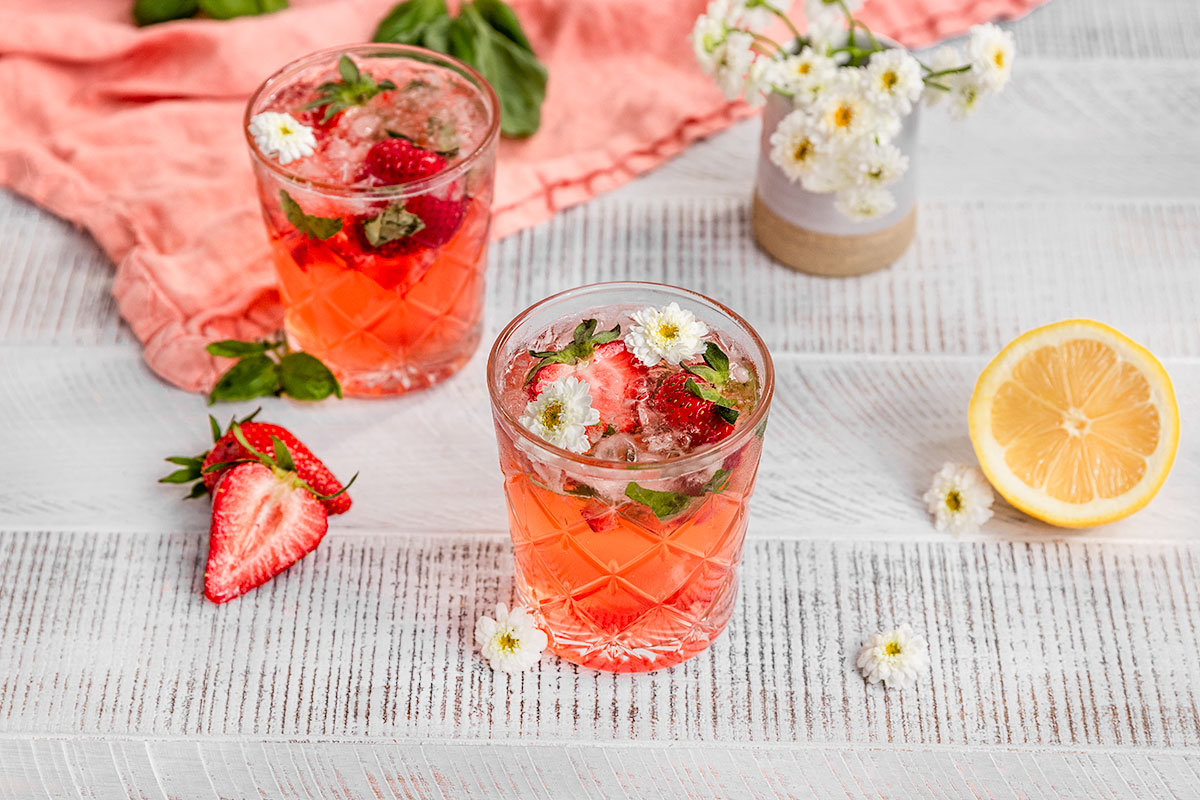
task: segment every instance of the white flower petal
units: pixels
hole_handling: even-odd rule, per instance
[[[931,488],[922,496],[929,512],[933,517],[935,529],[951,533],[955,537],[978,532],[981,526],[991,518],[994,495],[990,486],[980,470],[976,467],[947,462],[934,477]]]
[[[588,384],[574,376],[564,376],[546,386],[536,398],[528,403],[519,421],[521,425],[553,445],[578,453],[585,453],[590,447],[586,428],[599,422],[599,412],[593,408]]]
[[[661,309],[649,307],[638,310],[631,315],[634,323],[624,338],[625,345],[639,361],[647,366],[653,366],[664,360],[674,365],[704,352],[707,346],[703,339],[709,332],[707,325],[696,318],[692,312],[673,302]]]
[[[275,112],[262,112],[251,118],[248,129],[260,151],[268,157],[277,157],[281,164],[287,164],[294,160],[312,155],[316,146],[316,139],[313,129],[297,121],[290,114]]]
[[[855,658],[855,664],[868,682],[873,684],[883,681],[888,688],[905,688],[914,684],[917,678],[928,669],[930,663],[925,638],[914,634],[910,626],[904,625],[894,630],[873,634],[866,639]]]

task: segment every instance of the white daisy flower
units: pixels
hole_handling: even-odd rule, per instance
[[[808,24],[806,34],[808,40],[815,51],[823,55],[828,55],[829,50],[840,45],[846,37],[846,27],[844,15],[834,6],[827,6],[816,13],[807,14]],[[849,54],[840,54],[845,58]]]
[[[931,488],[924,494],[923,499],[934,518],[935,528],[939,531],[947,531],[956,536],[976,532],[992,516],[993,492],[982,472],[976,467],[947,462],[935,476]]]
[[[950,88],[948,112],[953,119],[964,120],[973,114],[986,91],[976,80],[973,71],[946,77],[953,78],[949,83]]]
[[[646,366],[652,366],[664,360],[675,366],[684,360],[703,353],[707,347],[703,339],[710,331],[705,323],[697,319],[693,313],[673,302],[664,308],[645,307],[631,314],[634,323],[624,338],[625,346]]]
[[[728,30],[722,16],[718,14],[707,13],[700,15],[697,19],[690,36],[696,59],[705,73],[711,75],[716,73],[718,61]],[[718,3],[714,2],[709,7],[710,13]]]
[[[779,123],[770,136],[770,159],[793,181],[802,180],[805,176],[813,173],[820,160],[820,138],[815,131],[812,118],[802,110],[795,110],[786,115]]]
[[[854,176],[849,170],[844,154],[837,149],[820,151],[812,169],[801,178],[802,187],[810,192],[825,194],[841,192],[852,189],[855,184]],[[829,148],[827,143],[823,148]]]
[[[920,65],[908,52],[900,49],[889,49],[873,54],[865,71],[865,95],[879,107],[903,115],[911,111],[913,103],[919,99],[924,87]]]
[[[280,164],[287,164],[294,160],[312,155],[316,146],[316,139],[313,129],[300,123],[289,114],[276,112],[262,112],[252,117],[248,126],[248,131],[254,138],[258,149],[266,156],[277,156]]]
[[[715,79],[718,86],[729,100],[735,100],[745,89],[746,77],[756,57],[752,48],[755,39],[748,33],[735,30],[727,34],[724,42],[715,53]]]
[[[537,397],[528,403],[519,421],[522,425],[551,444],[576,453],[584,453],[591,447],[585,429],[600,422],[599,412],[592,408],[589,384],[573,376],[566,376],[558,379],[543,389]]]
[[[895,145],[888,143],[880,144],[869,138],[863,138],[844,158],[853,177],[856,185],[865,187],[870,186],[886,187],[896,182],[908,169],[908,157],[902,154]]]
[[[835,83],[825,90],[815,104],[813,110],[816,121],[816,127],[824,139],[836,144],[845,144],[857,139],[868,132],[875,133],[878,116],[864,95],[861,85],[860,70],[842,69]]]
[[[776,83],[782,90],[793,94],[795,104],[800,107],[811,101],[817,93],[834,79],[837,69],[836,63],[826,56],[819,54],[810,47],[805,47],[797,55],[792,55],[777,63],[775,70]]]
[[[962,53],[952,45],[944,45],[933,51],[928,58],[926,63],[934,73],[966,66],[967,62]],[[926,106],[931,107],[935,106],[948,97],[950,93],[945,89],[934,86],[926,85],[923,94],[922,99]],[[943,75],[932,79],[934,83],[939,84],[948,88],[952,88],[958,75]]]
[[[978,86],[986,93],[995,93],[1001,91],[1010,79],[1015,49],[1013,35],[990,22],[972,27],[967,50]]]
[[[896,208],[896,202],[894,196],[887,189],[877,186],[856,186],[839,192],[835,202],[835,207],[846,216],[852,219],[860,221],[870,220],[889,213]]]
[[[752,63],[745,82],[745,100],[753,107],[761,106],[765,101],[766,94],[770,92],[775,81],[774,67],[779,63],[767,57],[758,57]]]
[[[538,628],[532,616],[524,609],[515,608],[510,612],[503,603],[496,605],[496,620],[486,616],[480,616],[475,628],[475,640],[480,646],[492,669],[510,673],[522,672],[537,663],[548,644],[548,638],[545,632]]]
[[[913,633],[909,625],[905,624],[893,630],[874,634],[867,639],[857,653],[856,666],[868,682],[874,684],[883,681],[887,688],[906,688],[913,685],[918,677],[928,669],[930,662],[925,637]]]

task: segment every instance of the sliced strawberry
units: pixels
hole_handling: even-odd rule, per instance
[[[620,325],[615,326],[610,330],[597,332],[598,321],[590,317],[576,326],[570,343],[557,350],[529,351],[537,361],[529,371],[525,382],[531,398],[536,397],[549,385],[560,378],[574,376],[588,384],[593,407],[601,414],[597,433],[601,434],[609,425],[624,432],[632,432],[639,424],[635,403],[646,387],[648,371],[625,347],[620,340]]]
[[[213,493],[220,478],[239,462],[261,459],[244,447],[234,431],[238,428],[246,443],[261,455],[274,453],[274,438],[278,438],[286,448],[299,478],[325,499],[321,501],[330,515],[345,513],[353,504],[341,483],[319,459],[287,429],[277,425],[252,421],[257,412],[238,422],[234,422],[222,433],[216,420],[210,417],[215,443],[210,451],[191,458],[172,457],[167,460],[192,471],[186,482],[199,479],[191,496],[196,497],[208,492]],[[177,479],[168,482],[185,482]]]
[[[205,596],[214,603],[225,603],[264,583],[285,570],[317,546],[328,529],[327,511],[294,472],[273,468],[257,461],[240,464],[223,473],[214,495],[208,559],[205,572]]]
[[[443,170],[446,165],[446,158],[433,151],[421,148],[405,138],[386,138],[374,144],[365,158],[364,167],[365,172],[385,185],[401,184],[429,177]]]
[[[722,440],[734,431],[734,425],[727,421],[730,409],[723,409],[718,403],[700,396],[697,392],[712,391],[711,385],[704,379],[686,372],[679,372],[669,376],[660,384],[653,397],[654,407],[664,416],[671,427],[689,434],[694,444],[708,444]]]

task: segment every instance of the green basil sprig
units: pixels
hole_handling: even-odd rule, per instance
[[[501,131],[506,136],[519,138],[532,135],[540,125],[540,109],[545,97],[548,74],[544,65],[538,60],[514,12],[501,0],[475,0],[462,5],[457,16],[451,17],[444,0],[407,0],[395,6],[379,24],[374,35],[374,41],[419,45],[456,57],[478,69],[496,91],[501,105]]]
[[[244,341],[231,339],[214,342],[207,346],[207,352],[215,356],[238,359],[237,363],[220,378],[208,398],[209,404],[222,401],[243,401],[259,397],[286,395],[298,400],[317,401],[332,395],[342,398],[342,388],[333,373],[318,359],[308,353],[291,351],[284,339],[269,341]]]
[[[223,20],[243,16],[258,15],[288,8],[288,0],[135,0],[132,11],[135,22],[140,26],[149,25],[173,20],[193,17],[199,14],[215,19]]]

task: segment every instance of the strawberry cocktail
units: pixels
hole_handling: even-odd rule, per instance
[[[732,616],[747,518],[747,502],[753,490],[774,379],[771,359],[762,341],[742,318],[708,298],[680,289],[643,282],[586,286],[547,299],[522,313],[499,335],[489,358],[488,377],[513,540],[518,594],[540,616],[557,654],[588,667],[617,671],[641,671],[674,665],[706,649]]]
[[[452,374],[468,360],[480,338],[487,244],[499,117],[497,97],[481,76],[465,64],[424,49],[397,45],[364,45],[321,52],[292,63],[265,82],[248,104],[245,121],[261,202],[285,305],[285,328],[291,344],[319,358],[336,373],[348,393],[394,394],[425,387]]]

